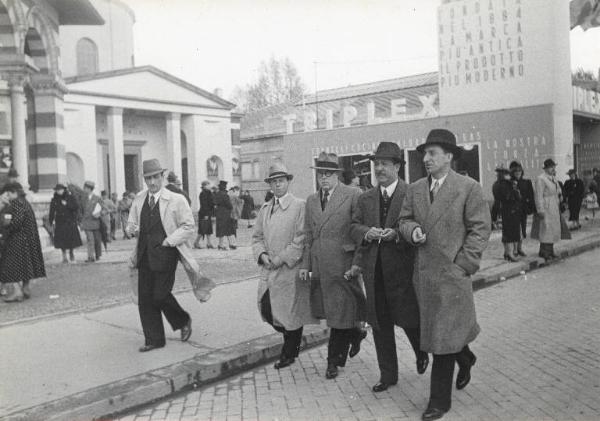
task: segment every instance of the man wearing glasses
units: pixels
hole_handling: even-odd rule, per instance
[[[336,155],[323,152],[319,156],[314,167],[317,173],[319,190],[307,198],[305,217],[305,240],[306,244],[299,274],[302,280],[311,280],[311,301],[313,316],[326,320],[331,330],[328,348],[328,365],[325,378],[332,379],[338,376],[338,367],[344,367],[350,346],[350,357],[354,356],[360,349],[360,342],[367,335],[360,328],[360,322],[365,319],[365,297],[357,277],[359,272],[352,270],[354,256],[356,247],[350,235],[352,216],[356,211],[360,190],[339,183],[338,174],[341,169]]]
[[[187,312],[183,310],[171,292],[174,284],[176,267],[180,257],[177,247],[185,247],[186,242],[195,236],[195,226],[192,212],[184,196],[170,191],[164,187],[164,170],[157,159],[143,161],[143,176],[148,189],[137,195],[130,209],[127,231],[128,235],[137,236],[137,243],[131,255],[132,264],[138,269],[138,307],[145,340],[145,344],[138,351],[145,352],[164,347],[166,343],[162,315],[164,314],[173,330],[181,330],[181,341],[187,341],[191,335],[191,318]]]

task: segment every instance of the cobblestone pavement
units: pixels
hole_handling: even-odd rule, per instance
[[[453,408],[443,419],[455,420],[591,420],[600,418],[600,294],[598,274],[600,270],[600,251],[595,250],[554,265],[477,292],[476,302],[482,333],[471,346],[479,358],[472,372],[473,378],[466,390],[453,392]],[[419,419],[427,403],[430,369],[422,377],[416,373],[414,358],[403,335],[398,333],[400,383],[383,393],[375,394],[370,389],[379,377],[371,334],[367,340],[360,354],[348,363],[335,381],[324,379],[326,351],[325,346],[303,353],[292,367],[277,372],[270,364],[238,376],[123,416],[120,420],[357,420],[380,420]]]

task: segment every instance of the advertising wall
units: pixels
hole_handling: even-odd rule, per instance
[[[429,131],[434,128],[446,128],[456,133],[459,144],[471,150],[477,150],[478,174],[468,174],[481,181],[487,199],[491,199],[491,186],[495,179],[495,168],[500,165],[507,167],[513,159],[521,162],[527,175],[532,177],[540,172],[545,159],[554,155],[554,141],[551,104],[491,112],[482,112],[414,121],[344,128],[293,134],[284,136],[284,162],[295,176],[291,189],[296,196],[304,198],[315,191],[315,176],[313,170],[309,168],[321,151],[331,152],[341,156],[368,155],[375,150],[380,141],[396,142],[404,152],[406,161],[406,179],[412,181],[410,174],[423,174],[422,168],[413,168],[422,164],[420,159],[415,159],[415,148],[424,142]]]

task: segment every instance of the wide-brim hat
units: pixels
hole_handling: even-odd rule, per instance
[[[293,175],[289,173],[287,169],[284,164],[280,163],[275,163],[269,168],[268,175],[264,180],[267,183],[269,183],[276,178],[285,177],[289,180],[293,180]]]
[[[504,174],[508,174],[510,173],[509,169],[508,169],[504,167],[497,167],[495,170],[495,172]]]
[[[173,183],[177,182],[178,179],[176,174],[172,171],[170,171],[167,176],[167,181]]]
[[[400,163],[404,162],[403,154],[398,144],[391,142],[380,142],[375,153],[367,157],[371,160],[380,159],[388,159]]]
[[[424,153],[425,147],[435,145],[440,146],[449,151],[453,153],[455,159],[461,154],[462,150],[457,144],[456,136],[451,131],[444,129],[434,129],[429,132],[425,143],[420,145],[416,148],[419,153]]]
[[[576,174],[576,173],[575,169],[570,169],[566,174],[570,176],[570,175],[575,174]]]
[[[220,180],[219,183],[219,187],[227,187],[228,181],[222,180]]]
[[[83,186],[84,188],[87,187],[91,188],[93,190],[95,187],[95,183],[92,181],[85,181]]]
[[[162,168],[162,167],[158,159],[149,159],[151,160],[147,160],[143,161],[143,177],[147,177],[158,174],[161,174],[166,170]]]
[[[338,171],[342,171],[344,168],[340,168],[337,155],[332,153],[321,152],[319,156],[316,161],[315,165],[310,167],[310,168],[318,170]]]
[[[62,190],[66,190],[66,186],[60,183],[59,183],[55,185],[54,190],[56,191],[62,189]]]
[[[556,162],[555,162],[551,159],[546,159],[543,164],[543,169],[552,168],[550,167],[555,167],[557,166]]]
[[[522,170],[522,165],[517,161],[512,161],[509,166],[510,171],[518,169]]]

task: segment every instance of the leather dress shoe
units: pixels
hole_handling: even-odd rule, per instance
[[[424,374],[427,369],[429,363],[429,359],[428,354],[426,354],[422,357],[417,358],[416,363],[417,374]]]
[[[279,370],[280,369],[287,367],[291,365],[295,362],[295,358],[293,358],[281,357],[279,361],[274,364],[274,368]]]
[[[389,387],[397,384],[397,381],[388,383],[389,382],[380,381],[372,387],[373,392],[378,393],[378,392],[382,392],[388,389]]]
[[[442,410],[437,408],[427,408],[427,409],[422,415],[422,420],[425,421],[430,421],[439,419],[443,417],[447,411]]]
[[[349,357],[352,358],[357,355],[360,351],[360,347],[361,341],[365,339],[367,335],[367,333],[366,329],[358,329],[357,333],[356,334],[351,343],[351,346],[349,352]]]
[[[139,348],[139,352],[147,352],[155,349],[159,349],[164,347],[164,345],[158,345],[148,344]]]
[[[459,370],[457,375],[456,384],[456,389],[460,390],[466,387],[471,380],[471,376],[470,372],[472,367],[476,361],[476,357],[477,356],[473,355],[471,360],[468,365],[463,367],[459,367]]]
[[[190,338],[192,331],[191,323],[192,323],[191,317],[190,317],[187,323],[181,329],[181,341],[185,342],[186,341]]]
[[[325,375],[326,379],[333,379],[337,377],[338,375],[338,369],[336,365],[334,364],[328,364],[328,366]]]

